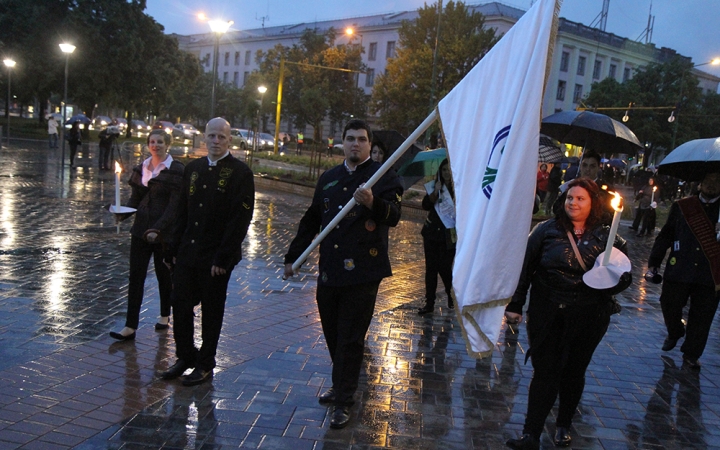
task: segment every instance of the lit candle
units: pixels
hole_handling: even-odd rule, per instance
[[[601,265],[606,267],[609,263],[614,241],[618,231],[620,217],[623,210],[622,199],[617,192],[611,192],[614,196],[611,204],[615,212],[613,218],[604,255]]]
[[[657,189],[657,186],[653,186],[651,198],[651,203],[654,202],[654,195]]]
[[[119,212],[120,206],[120,175],[122,171],[120,164],[116,160],[115,165],[115,201],[116,211]]]

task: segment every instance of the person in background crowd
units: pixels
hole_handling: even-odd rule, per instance
[[[557,199],[558,193],[559,188],[562,183],[562,170],[559,163],[555,163],[549,173],[548,186],[548,193],[546,198],[545,207],[545,214],[549,216],[552,212],[552,206]]]
[[[544,201],[547,194],[549,181],[549,173],[547,169],[547,164],[543,163],[540,167],[537,173],[536,180],[536,187],[537,193],[540,198],[540,202]]]
[[[634,231],[636,231],[638,237],[643,236],[648,231],[652,234],[652,230],[647,230],[643,220],[645,216],[651,208],[651,202],[653,195],[653,187],[656,187],[653,178],[649,178],[646,185],[641,188],[638,192],[636,198],[639,202],[633,223],[629,228]],[[639,229],[642,222],[644,228]]]
[[[57,129],[59,125],[54,116],[50,114],[48,121],[48,126],[49,148],[54,149],[58,148],[58,131]]]
[[[385,147],[383,143],[377,139],[372,142],[371,159],[381,164],[384,162],[387,152]]]
[[[74,122],[72,125],[70,130],[66,134],[65,138],[68,142],[70,148],[70,152],[69,156],[70,160],[70,168],[74,167],[74,161],[78,146],[82,145],[81,136],[78,122]]]

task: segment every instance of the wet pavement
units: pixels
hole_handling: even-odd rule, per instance
[[[429,449],[504,448],[503,442],[521,432],[532,368],[523,363],[528,346],[524,325],[504,328],[492,358],[476,361],[468,356],[456,317],[446,309],[442,292],[434,315],[420,317],[414,312],[424,297],[421,220],[404,220],[391,234],[394,276],[382,282],[376,312],[367,338],[366,357],[350,425],[341,431],[329,429],[329,410],[317,404],[317,395],[330,385],[330,364],[314,302],[316,260],[314,256],[293,281],[281,281],[283,255],[309,198],[266,190],[257,193],[255,216],[244,245],[244,259],[233,272],[214,380],[194,388],[156,379],[154,372],[174,363],[173,331],[156,332],[153,327],[159,312],[158,284],[150,273],[136,341],[114,342],[107,334],[124,326],[131,221],[122,224],[120,235],[103,206],[113,200],[114,174],[97,170],[94,152],[77,159],[75,168],[59,165],[59,152],[46,150],[45,143],[15,142],[0,155],[0,448],[55,449],[259,448],[268,449]],[[572,428],[573,448],[606,449],[720,449],[720,344],[714,327],[698,373],[682,368],[679,350],[664,353],[660,350],[665,334],[658,302],[660,287],[647,284],[641,276],[652,239],[628,236],[635,280],[632,287],[618,296],[623,312],[612,317],[610,329],[596,352],[586,378],[586,388]],[[554,409],[541,444],[552,449]],[[130,155],[126,167],[140,158]],[[123,199],[130,190],[123,184]]]

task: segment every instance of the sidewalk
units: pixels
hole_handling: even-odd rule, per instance
[[[114,174],[96,171],[96,159],[78,158],[74,169],[60,168],[58,151],[47,151],[44,141],[35,145],[23,141],[0,154],[0,367],[0,449],[155,449],[159,448],[374,449],[502,449],[505,440],[521,432],[532,366],[523,364],[528,345],[524,325],[503,329],[494,355],[480,362],[468,357],[456,317],[445,308],[442,295],[435,315],[423,318],[415,313],[424,295],[421,220],[404,220],[391,233],[391,257],[395,276],[382,282],[375,315],[367,339],[366,360],[351,424],[343,430],[329,430],[329,410],[317,404],[317,395],[330,384],[330,360],[323,340],[314,299],[316,255],[304,266],[299,277],[287,282],[281,280],[283,256],[310,198],[273,191],[258,191],[254,218],[243,249],[244,257],[231,278],[223,332],[218,351],[218,365],[212,382],[191,388],[154,378],[154,372],[175,362],[172,332],[153,331],[160,304],[154,274],[149,274],[137,338],[129,342],[113,342],[107,332],[123,327],[126,304],[130,221],[122,224],[118,235],[112,218],[102,207],[114,197]],[[720,449],[720,344],[714,327],[698,374],[682,369],[679,349],[665,354],[659,350],[665,335],[659,304],[659,286],[647,284],[641,277],[652,239],[634,237],[623,222],[620,233],[629,239],[634,285],[618,297],[624,311],[615,317],[588,370],[586,388],[571,432],[574,448],[609,449]],[[549,417],[547,431],[554,432],[554,417]],[[542,446],[554,448],[547,433]],[[130,193],[123,183],[122,197]]]

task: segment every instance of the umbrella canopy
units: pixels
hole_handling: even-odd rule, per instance
[[[78,123],[87,125],[91,123],[91,119],[89,119],[86,115],[82,114],[76,114],[67,120],[66,124],[73,124],[77,122]]]
[[[428,176],[432,176],[436,174],[442,161],[447,158],[447,152],[445,148],[438,149],[419,152],[411,161],[398,170],[398,175],[405,177],[417,176],[421,177]]]
[[[387,151],[384,157],[385,161],[405,142],[406,138],[398,132],[394,130],[378,130],[373,132],[373,141],[380,141]],[[406,164],[407,164],[419,153],[424,150],[421,147],[413,143],[393,165],[393,169],[397,171]],[[420,180],[423,176],[401,176],[400,180],[403,187],[406,190]]]
[[[594,113],[589,111],[563,111],[549,116],[543,119],[540,132],[561,142],[577,145],[592,149],[601,153],[606,152],[634,154],[643,147],[633,132],[623,124],[603,114]]]
[[[618,169],[625,169],[627,165],[623,160],[614,158],[606,162],[612,167],[614,167]]]
[[[658,166],[658,172],[663,175],[670,175],[688,181],[701,181],[705,174],[713,172],[720,172],[720,137],[716,138],[700,139],[689,141],[679,146],[670,153]]]
[[[545,136],[540,136],[538,159],[538,162],[543,163],[558,163],[563,161],[564,154],[560,147],[553,143],[551,139]]]

